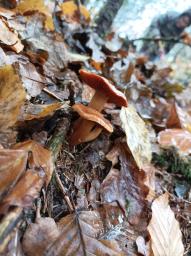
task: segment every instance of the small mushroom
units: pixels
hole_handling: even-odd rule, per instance
[[[73,127],[73,131],[70,137],[70,144],[73,146],[81,143],[90,141],[94,139],[100,134],[103,129],[103,128],[110,133],[114,132],[113,131],[113,128],[110,122],[106,119],[105,119],[103,115],[96,110],[92,108],[85,106],[79,103],[72,106],[73,110],[74,110],[79,114],[81,118],[77,120]]]
[[[79,72],[81,78],[84,82],[95,90],[95,93],[89,104],[89,108],[90,107],[97,110],[97,111],[101,112],[103,108],[105,103],[108,102],[116,104],[118,106],[123,107],[121,106],[127,107],[128,104],[125,96],[122,92],[115,88],[116,87],[112,84],[105,78],[93,73],[81,69]]]

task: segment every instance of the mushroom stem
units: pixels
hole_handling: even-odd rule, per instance
[[[103,110],[105,102],[106,103],[108,99],[108,97],[106,95],[99,91],[96,91],[89,104],[88,107],[90,107],[98,111],[99,112],[101,112]]]
[[[77,145],[86,141],[87,141],[86,137],[88,137],[88,136],[95,125],[96,124],[92,121],[82,119],[84,118],[80,118],[75,122],[77,122],[74,126],[75,128],[73,132],[70,137],[70,143],[72,146]]]

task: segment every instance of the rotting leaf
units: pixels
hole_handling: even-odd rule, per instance
[[[77,255],[79,256],[90,255],[90,254],[99,256],[108,255],[117,256],[124,255],[120,249],[116,241],[114,240],[102,240],[98,238],[103,232],[103,225],[102,221],[98,212],[94,211],[81,211],[83,212],[78,212],[74,214],[71,214],[63,218],[59,221],[58,225],[61,230],[61,233],[58,239],[47,249],[45,254],[46,256],[53,255]]]
[[[2,200],[2,195],[13,187],[16,183],[25,170],[27,162],[27,158],[28,154],[23,150],[22,150],[1,149],[0,150],[0,197]]]
[[[144,122],[137,113],[135,109],[132,105],[130,105],[126,108],[122,107],[120,114],[120,118],[122,123],[122,127],[124,130],[126,134],[127,144],[135,160],[137,165],[140,169],[144,169],[144,166],[150,163],[152,155],[151,149],[151,145],[149,139],[148,131],[146,127]]]
[[[2,131],[12,126],[16,123],[22,105],[24,105],[26,94],[19,77],[16,73],[15,69],[10,65],[8,65],[1,68],[0,69],[0,130]]]
[[[9,194],[3,200],[0,206],[0,211],[1,213],[5,213],[9,208],[11,206],[27,207],[31,206],[32,203],[34,199],[38,196],[44,182],[44,177],[45,175],[43,171],[37,172],[33,170],[29,170],[25,172],[25,173],[20,179],[18,182]]]
[[[181,152],[185,154],[190,154],[191,152],[191,133],[185,130],[181,129],[167,129],[163,131],[161,131],[158,135],[158,141],[161,147],[167,148],[170,147],[174,146],[175,147]]]
[[[182,256],[184,253],[184,249],[182,241],[182,236],[179,225],[178,221],[175,218],[174,214],[169,205],[168,193],[166,193],[156,198],[158,199],[155,199],[152,205],[152,218],[148,226],[148,230],[150,234],[151,238],[151,245],[154,255],[155,256]]]
[[[0,18],[0,28],[1,26],[0,33],[0,42],[4,44],[14,51],[18,53],[22,51],[24,47],[19,38],[18,39],[18,34],[11,29],[8,25],[6,21],[2,18]]]
[[[46,185],[48,185],[51,179],[54,167],[52,155],[52,153],[48,150],[43,147],[35,141],[31,140],[29,140],[24,142],[18,143],[12,148],[16,149],[20,149],[24,150],[28,152],[32,152],[28,159],[29,165],[30,168],[33,169],[38,168],[42,168],[42,170],[44,170],[46,176],[45,181],[46,181]]]

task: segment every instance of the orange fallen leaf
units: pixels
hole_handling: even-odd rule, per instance
[[[26,95],[25,91],[23,87],[20,79],[12,65],[8,65],[1,68],[0,69],[0,129],[1,131],[5,130],[10,127],[14,126],[18,118],[18,116],[20,112],[21,106],[23,106],[25,101]]]
[[[53,161],[52,154],[49,150],[46,149],[36,142],[32,140],[29,140],[24,142],[18,143],[12,148],[16,149],[20,149],[33,153],[28,157],[29,166],[31,169],[40,168],[44,171],[46,176],[45,180],[46,182],[46,186],[48,185],[51,179],[54,167]]]
[[[175,218],[175,216],[169,205],[168,194],[166,193],[154,200],[152,204],[152,217],[150,222],[148,226],[148,230],[150,234],[151,238],[151,247],[155,256],[182,256],[184,253],[184,249],[182,241],[182,235],[180,229],[179,223],[178,222]]]
[[[4,44],[14,51],[18,53],[22,51],[24,47],[19,38],[18,39],[18,34],[10,28],[8,24],[5,19],[1,18],[0,19],[0,42]]]
[[[23,150],[22,150],[1,149],[0,150],[0,197],[2,197],[3,196],[5,192],[9,191],[16,183],[25,170],[27,162],[27,158],[28,154]]]
[[[191,133],[185,130],[179,129],[167,129],[163,131],[161,131],[158,135],[158,141],[161,146],[165,148],[167,147],[167,148],[172,146],[176,147],[179,151],[186,154],[190,154],[191,152]]]
[[[72,22],[80,22],[80,17],[78,13],[78,8],[74,1],[67,1],[60,5],[60,7],[62,11],[63,16],[65,17],[67,21]],[[89,22],[90,20],[90,14],[88,10],[87,10],[85,6],[81,5],[80,6],[79,8],[80,14],[84,19],[85,21]]]
[[[0,206],[0,211],[1,213],[5,213],[9,208],[11,206],[27,207],[31,206],[32,203],[35,198],[38,197],[40,191],[44,182],[44,175],[45,175],[43,171],[37,172],[32,170],[28,170],[21,178],[19,181],[9,194],[5,197]]]

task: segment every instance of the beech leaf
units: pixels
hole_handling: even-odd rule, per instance
[[[21,42],[19,38],[18,39],[18,34],[15,32],[10,28],[9,27],[6,21],[2,18],[0,18],[0,40],[2,43],[6,45],[11,49],[18,53],[22,51],[24,47]]]
[[[144,169],[144,166],[150,163],[152,155],[151,149],[151,145],[149,139],[148,131],[143,120],[141,118],[137,113],[135,109],[132,105],[130,105],[126,108],[122,107],[120,114],[120,118],[122,123],[122,127],[126,134],[127,144],[134,158],[137,165],[140,169]]]
[[[37,172],[32,170],[28,170],[21,178],[10,193],[6,196],[2,202],[0,207],[0,211],[1,213],[5,213],[9,208],[11,206],[27,207],[31,206],[32,203],[34,199],[38,196],[44,182],[44,172]]]
[[[36,219],[35,223],[31,223],[28,227],[24,235],[23,240],[23,244],[22,242],[24,252],[29,256],[33,256],[35,251],[35,256],[41,256],[50,243],[54,242],[59,235],[59,231],[54,219],[50,218],[44,218],[40,217]]]
[[[172,147],[172,146],[176,147],[179,151],[185,154],[190,154],[191,152],[191,133],[185,130],[179,129],[165,129],[167,130],[161,131],[158,135],[158,141],[161,146],[165,148]]]
[[[48,150],[43,147],[35,141],[31,140],[27,140],[27,141],[15,144],[13,148],[16,149],[20,149],[24,150],[28,152],[32,152],[32,155],[28,158],[30,168],[33,169],[38,168],[42,168],[44,171],[46,175],[46,185],[48,185],[51,179],[54,167],[52,155],[51,151]]]
[[[27,162],[27,158],[28,154],[23,150],[0,149],[0,197],[7,191],[16,184],[16,183],[25,170]]]
[[[166,193],[154,200],[152,204],[152,217],[150,222],[148,226],[148,230],[150,234],[151,238],[151,245],[154,255],[155,256],[182,256],[184,252],[184,249],[182,241],[182,236],[179,225],[178,221],[175,218],[175,216],[169,205],[168,194]]]
[[[58,224],[60,229],[61,229],[61,233],[59,237],[46,251],[46,256],[53,255],[79,255],[77,256],[92,255],[101,256],[108,255],[117,256],[124,255],[120,249],[116,241],[114,240],[99,240],[98,237],[102,234],[103,230],[103,224],[100,217],[99,213],[95,211],[82,211],[82,212],[71,214],[61,219]]]

